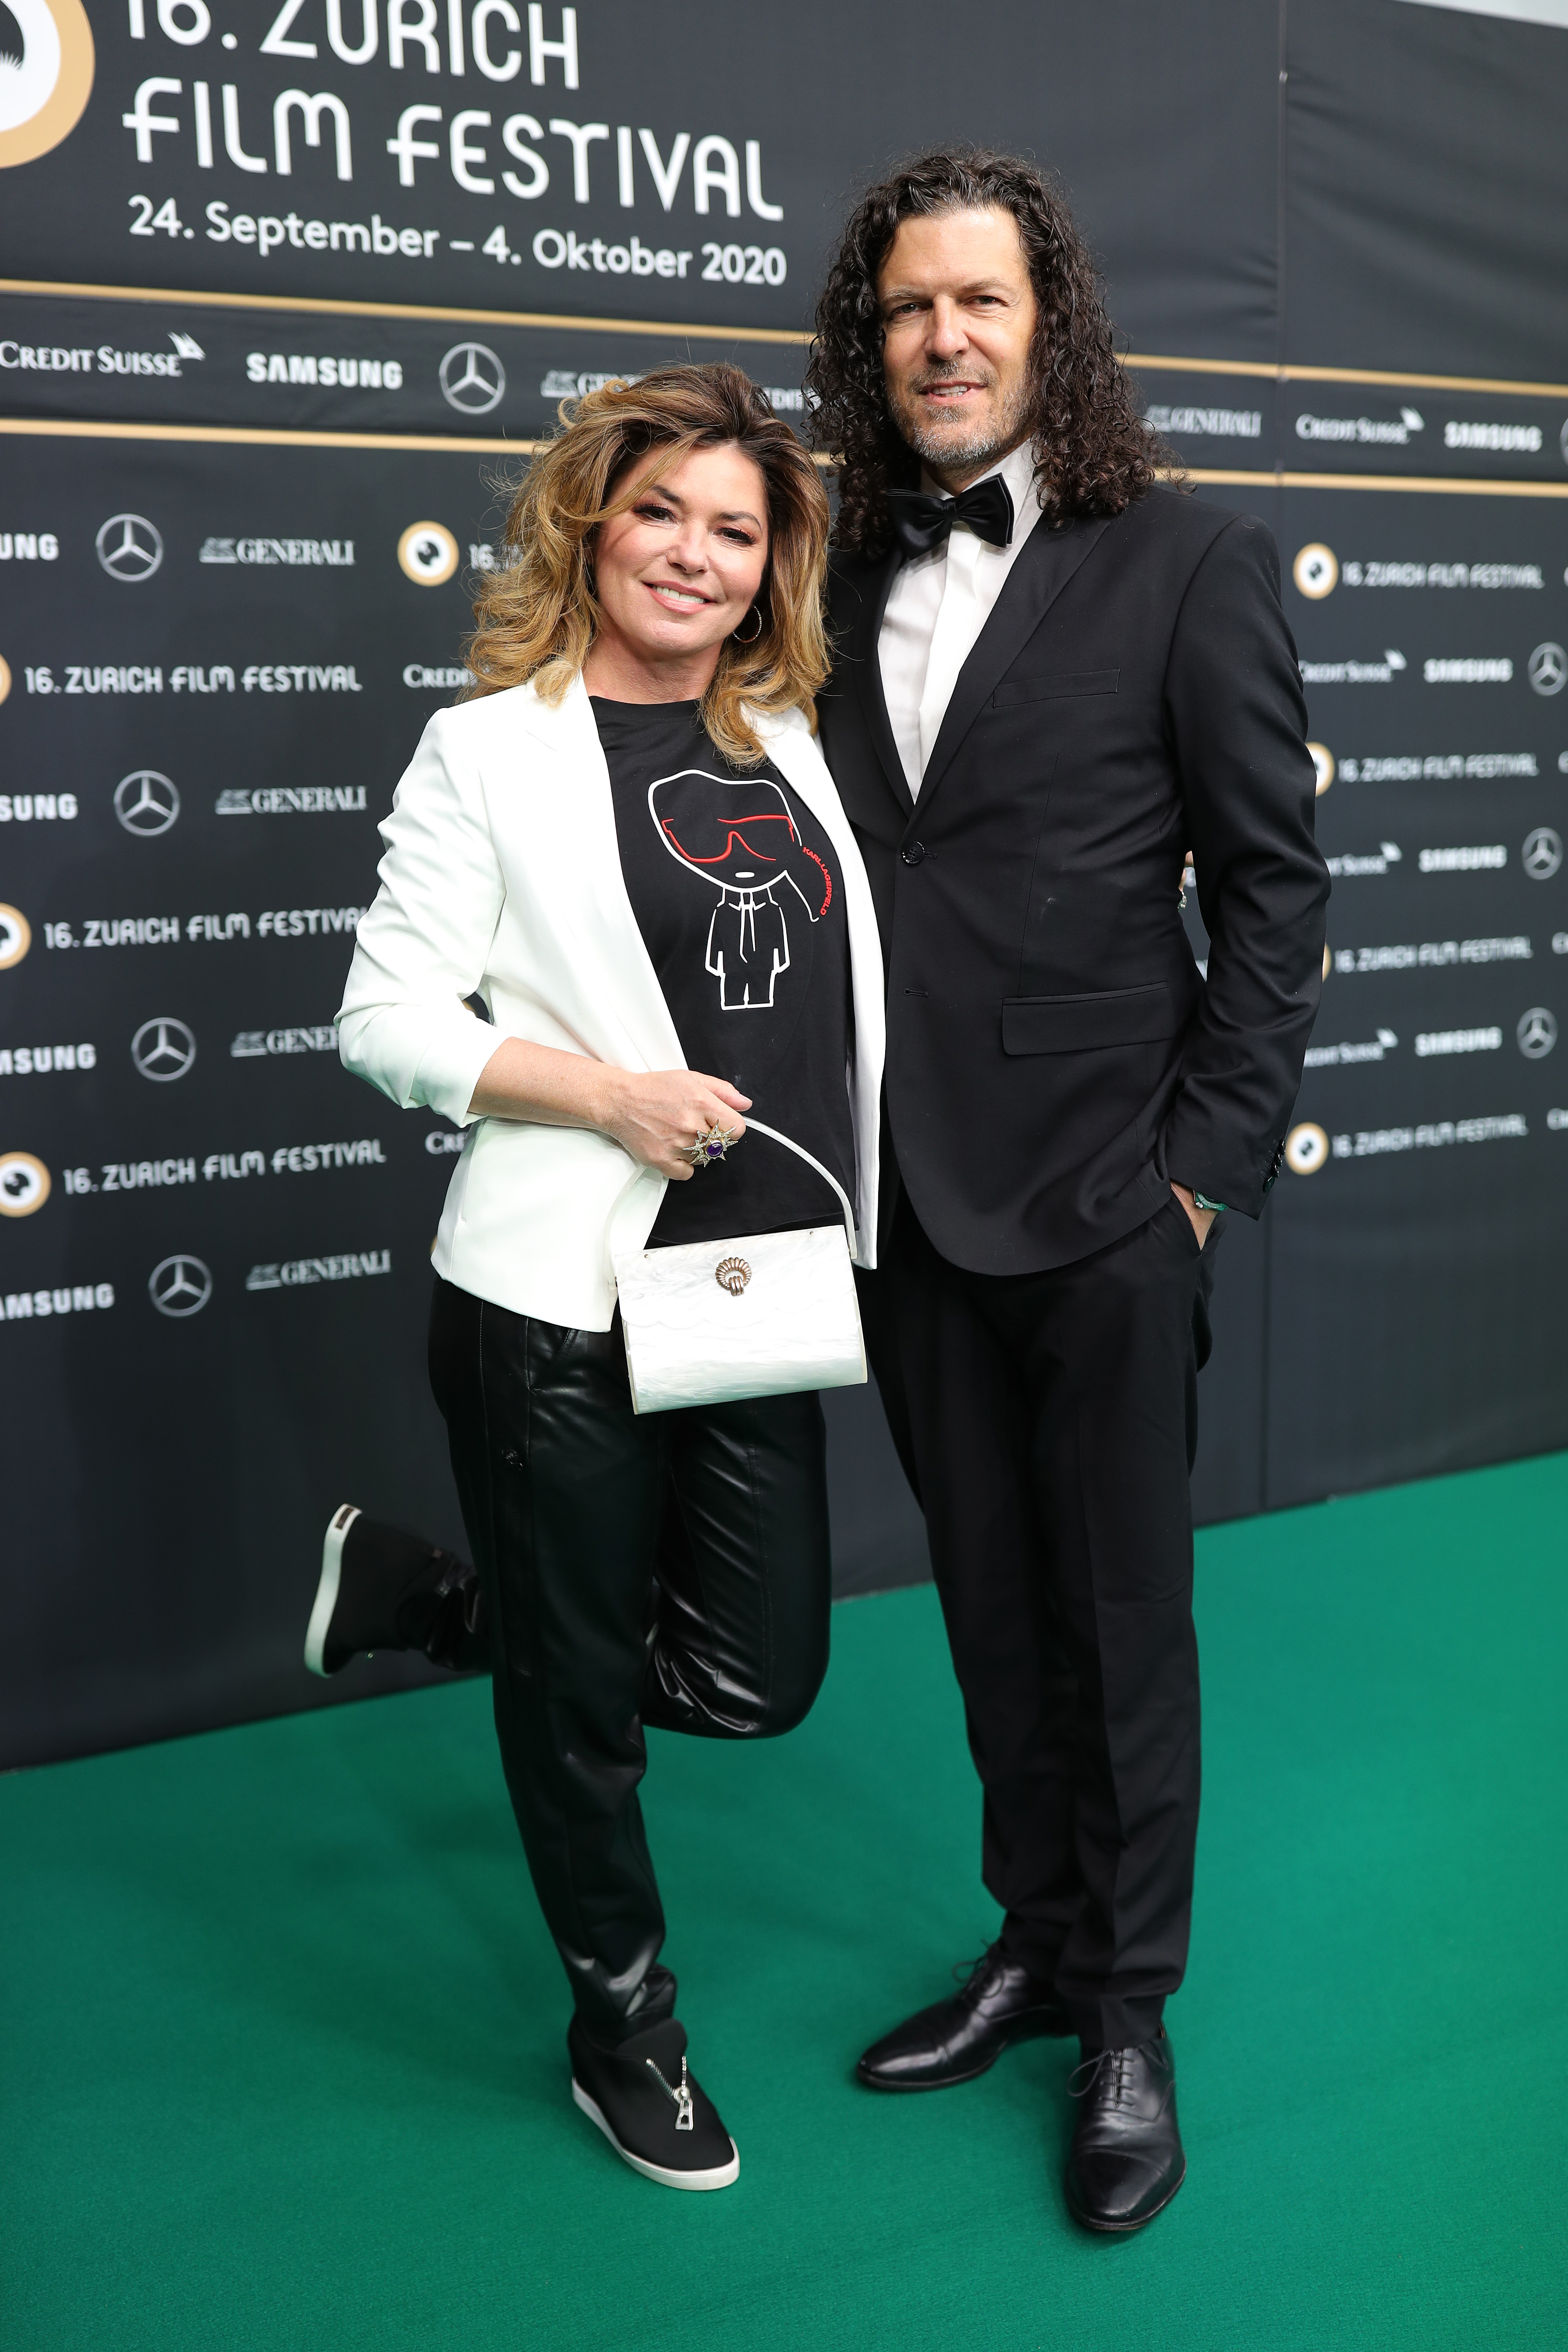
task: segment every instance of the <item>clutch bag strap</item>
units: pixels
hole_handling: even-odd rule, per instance
[[[840,1203],[851,1260],[857,1256],[858,1244],[853,1206],[842,1185],[826,1166],[800,1144],[753,1117],[746,1119],[747,1133],[755,1132],[768,1137],[789,1150],[818,1173],[831,1188]]]
[[[839,1202],[851,1261],[858,1256],[858,1239],[852,1203],[841,1184],[826,1166],[801,1145],[752,1116],[746,1120],[747,1131],[760,1133],[783,1145],[816,1171],[829,1186]],[[621,1236],[632,1223],[639,1190],[645,1181],[663,1181],[645,1167],[635,1167],[612,1210],[605,1234],[605,1254],[608,1265],[613,1269],[615,1256],[624,1244]]]

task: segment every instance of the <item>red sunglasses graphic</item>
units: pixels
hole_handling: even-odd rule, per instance
[[[781,788],[764,779],[738,783],[695,770],[658,781],[649,790],[649,812],[667,848],[679,861],[724,893],[744,898],[771,894],[783,881],[791,884],[814,923],[825,915],[832,902],[834,885],[829,868],[800,838]]]

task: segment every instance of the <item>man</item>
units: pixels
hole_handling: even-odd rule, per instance
[[[1327,871],[1312,840],[1314,786],[1298,664],[1279,602],[1277,550],[1261,524],[1155,485],[1158,453],[1119,364],[1091,264],[1065,209],[1030,165],[996,154],[931,153],[869,192],[848,224],[819,307],[809,377],[821,445],[843,456],[823,741],[878,898],[889,988],[881,1247],[862,1295],[870,1355],[905,1467],[921,1499],[984,1801],[983,1876],[1005,1915],[1000,1937],[963,1990],[907,2021],[863,2054],[861,2079],[882,2090],[933,2089],[971,2078],[1026,2034],[1077,2032],[1083,2053],[1067,2195],[1077,2219],[1100,2231],[1139,2229],[1173,2197],[1185,2172],[1162,2007],[1185,1966],[1198,1801],[1199,1717],[1189,1482],[1216,1217],[1227,1206],[1256,1218],[1277,1171],[1321,984]],[[1181,874],[1191,850],[1212,948],[1204,985],[1179,920]]]
[[[1184,2172],[1163,2006],[1184,1970],[1199,1787],[1189,1481],[1217,1214],[1258,1214],[1277,1171],[1321,983],[1327,873],[1312,840],[1314,778],[1272,539],[1259,523],[1157,486],[1158,452],[1118,362],[1093,270],[1069,217],[1030,165],[1002,156],[936,153],[872,190],[849,221],[819,310],[811,373],[820,440],[843,459],[832,607],[837,670],[822,705],[825,748],[871,876],[888,967],[889,1015],[879,1266],[861,1293],[869,1350],[903,1464],[921,1501],[984,1801],[983,1877],[1005,1914],[1000,1937],[963,1990],[900,2026],[861,2057],[861,2079],[879,2089],[934,2089],[972,2078],[1027,2034],[1077,2032],[1083,2054],[1067,2194],[1079,2220],[1100,2231],[1140,2229],[1174,2196]],[[321,1673],[389,1638],[456,1665],[484,1654],[472,1571],[430,1547],[342,1513],[330,1534],[307,1659]],[[1181,872],[1191,849],[1211,947],[1205,987],[1179,922]]]

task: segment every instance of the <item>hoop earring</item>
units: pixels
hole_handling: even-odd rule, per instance
[[[731,633],[733,641],[742,645],[756,644],[763,633],[763,624],[759,605],[753,604],[751,610],[756,623],[756,627],[749,637],[742,637],[738,629]]]

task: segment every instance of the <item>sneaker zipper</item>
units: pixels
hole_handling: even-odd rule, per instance
[[[645,2063],[677,2109],[675,2127],[677,2131],[692,2131],[694,2127],[693,2101],[689,2084],[686,2057],[682,2056],[679,2084],[672,2087],[652,2059],[646,2059]]]

